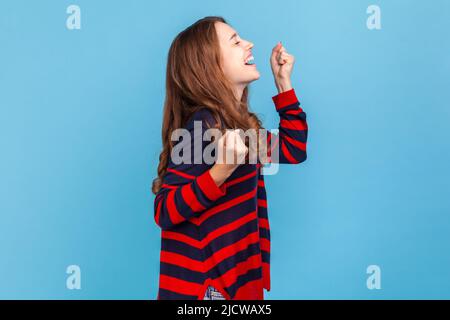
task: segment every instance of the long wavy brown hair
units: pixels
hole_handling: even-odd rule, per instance
[[[221,67],[221,55],[219,41],[214,24],[220,22],[227,23],[224,18],[217,16],[208,16],[197,21],[178,34],[173,41],[168,52],[166,75],[166,93],[163,113],[162,132],[162,150],[160,154],[157,172],[158,177],[153,180],[152,191],[156,195],[161,188],[167,168],[174,143],[170,138],[175,129],[183,127],[191,115],[200,108],[207,107],[211,112],[217,122],[216,127],[223,132],[226,128],[243,130],[256,129],[258,133],[262,125],[257,115],[249,110],[248,97],[248,88],[244,89],[240,102],[236,100],[231,83],[225,76]]]

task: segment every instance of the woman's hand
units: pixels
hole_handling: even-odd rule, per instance
[[[273,74],[276,86],[279,93],[292,89],[291,80],[291,75],[293,67],[295,60],[294,56],[286,52],[286,49],[282,45],[280,41],[273,49],[270,61]]]
[[[245,144],[240,135],[238,129],[234,130],[227,130],[225,134],[218,140],[218,146],[217,148],[218,154],[216,162],[210,170],[210,174],[215,182],[219,186],[236,170],[239,165],[245,163],[245,158],[248,152],[248,148]]]

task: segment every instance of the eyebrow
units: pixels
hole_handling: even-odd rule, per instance
[[[230,40],[237,36],[237,33],[235,33],[230,37],[229,41]]]

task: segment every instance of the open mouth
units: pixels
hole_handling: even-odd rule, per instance
[[[254,58],[252,54],[251,56],[250,56],[244,61],[245,65],[255,65],[254,62]]]

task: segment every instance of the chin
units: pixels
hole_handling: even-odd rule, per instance
[[[249,84],[254,81],[259,79],[260,78],[260,74],[258,70],[255,69],[249,72],[248,69],[244,77],[243,77],[237,82],[240,83]]]
[[[252,74],[252,75],[249,82],[251,82],[259,79],[260,78],[260,74],[259,71],[255,70]]]

